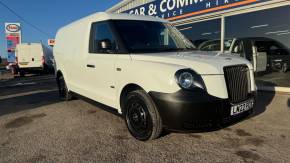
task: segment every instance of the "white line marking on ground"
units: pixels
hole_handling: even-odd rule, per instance
[[[34,82],[29,82],[31,83],[19,83],[8,86],[8,87],[19,86],[32,85],[36,85],[38,83]]]
[[[40,93],[44,93],[53,91],[57,91],[59,89],[51,89],[49,90],[43,90],[33,91],[27,92],[16,94],[1,96],[0,95],[0,100],[3,100],[11,98],[19,97],[33,94]]]

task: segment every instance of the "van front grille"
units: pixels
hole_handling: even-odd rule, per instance
[[[233,103],[238,103],[247,100],[248,96],[250,92],[250,73],[249,69],[247,65],[235,65],[237,66],[232,66],[224,67],[224,73],[230,102]]]

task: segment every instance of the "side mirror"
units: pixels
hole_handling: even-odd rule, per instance
[[[99,41],[99,46],[100,50],[105,50],[103,51],[110,50],[112,49],[112,44],[110,40],[109,39],[106,39]]]
[[[2,63],[2,59],[0,55],[0,63]]]

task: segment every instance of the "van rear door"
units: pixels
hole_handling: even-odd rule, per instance
[[[43,66],[42,62],[43,58],[43,54],[42,47],[40,44],[32,44],[30,45],[23,45],[19,46],[18,53],[18,64],[20,68],[40,68]]]

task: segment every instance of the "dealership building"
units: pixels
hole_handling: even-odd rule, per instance
[[[251,62],[254,66],[256,74],[256,78],[259,89],[269,90],[284,91],[290,92],[290,13],[290,0],[124,0],[108,9],[107,12],[116,13],[124,13],[146,15],[154,16],[166,19],[173,23],[196,47],[198,50],[207,51],[222,52],[243,57]]]

